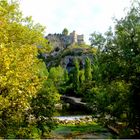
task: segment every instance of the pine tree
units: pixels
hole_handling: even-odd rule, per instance
[[[87,81],[91,81],[92,79],[92,75],[91,62],[89,58],[86,58],[85,63],[85,80]]]
[[[79,66],[78,59],[75,59],[74,61],[75,67],[73,75],[73,86],[76,91],[78,91],[79,87]]]
[[[69,79],[68,72],[66,68],[64,71],[64,82],[66,83]]]

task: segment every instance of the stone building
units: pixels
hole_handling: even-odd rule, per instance
[[[79,45],[82,44],[84,44],[84,35],[78,35],[77,36],[76,31],[72,31],[74,32],[70,33],[70,35],[69,35],[71,40],[71,44],[76,43]]]
[[[74,31],[68,35],[60,34],[55,34],[57,33],[53,34],[49,34],[46,36],[46,40],[47,38],[49,42],[50,43],[52,44],[54,48],[58,48],[61,49],[65,48],[70,45],[74,44],[78,44],[79,45],[84,44],[84,35],[80,35],[76,34],[76,32]]]

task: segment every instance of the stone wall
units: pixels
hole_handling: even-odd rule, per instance
[[[63,49],[70,45],[75,44],[73,43],[77,43],[79,45],[84,44],[84,35],[77,35],[75,31],[74,31],[68,35],[58,34],[54,33],[56,34],[49,34],[44,38],[48,39],[49,43],[51,43],[55,50],[55,48]]]

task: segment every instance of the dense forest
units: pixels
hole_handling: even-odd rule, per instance
[[[39,24],[34,23],[31,17],[23,17],[22,13],[19,8],[19,3],[17,2],[5,0],[0,0],[0,138],[22,138],[26,139],[31,138],[46,138],[54,128],[56,128],[58,124],[54,118],[56,110],[56,104],[60,103],[61,96],[65,95],[77,97],[81,97],[83,102],[87,103],[93,113],[93,117],[97,117],[99,122],[106,126],[111,126],[117,128],[119,132],[119,137],[126,138],[140,138],[140,58],[140,2],[133,2],[125,17],[120,19],[121,20],[114,19],[115,25],[114,29],[109,28],[104,35],[93,31],[90,38],[91,45],[81,45],[73,44],[73,52],[71,48],[65,49],[56,59],[58,64],[47,67],[47,63],[53,60],[52,56],[46,61],[42,54],[47,54],[53,49],[52,46],[44,36],[44,27]],[[73,67],[69,70],[60,64],[58,60],[68,54],[73,55]],[[84,52],[94,55],[92,58],[87,56],[83,66],[80,58],[77,56]],[[82,52],[75,54],[74,50],[82,48]],[[68,35],[68,30],[64,29],[63,34]]]

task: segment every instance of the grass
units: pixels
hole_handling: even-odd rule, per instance
[[[59,127],[55,129],[55,131],[66,130],[67,129],[68,131],[68,129],[72,131],[73,132],[85,133],[96,132],[100,132],[98,133],[103,132],[107,132],[107,129],[100,125],[94,122],[90,123],[92,124],[80,124],[76,125],[70,124],[64,125],[62,124],[58,126]]]
[[[94,135],[99,136],[100,139],[102,135],[106,134],[107,137],[110,137],[111,135],[108,130],[109,129],[107,129],[101,125],[94,122],[90,122],[92,123],[86,124],[81,123],[76,125],[74,124],[59,124],[57,128],[53,131],[53,136],[56,138],[76,138],[76,136],[85,135],[92,134],[94,137]]]

